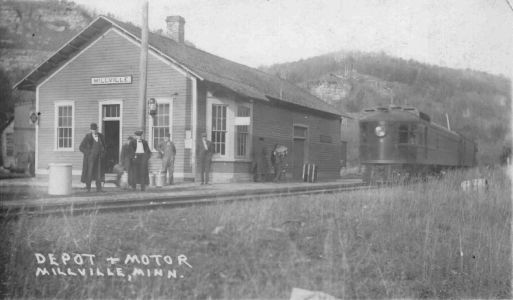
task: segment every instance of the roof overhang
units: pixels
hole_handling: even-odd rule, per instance
[[[109,29],[115,27],[132,38],[139,42],[142,42],[140,38],[127,31],[121,26],[114,21],[104,16],[99,16],[84,29],[47,59],[39,65],[20,81],[14,85],[13,89],[35,91],[38,84],[45,78],[57,70],[71,58],[81,52],[84,48],[95,40]],[[149,45],[149,49],[155,52],[202,81],[203,78],[188,68],[180,64],[174,59],[166,55],[157,49]]]

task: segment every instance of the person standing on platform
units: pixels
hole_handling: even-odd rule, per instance
[[[252,155],[252,168],[251,170],[254,175],[254,182],[264,182],[268,167],[267,157],[267,149],[263,142],[264,142],[264,138],[260,136],[259,142],[254,145]]]
[[[92,123],[90,127],[91,132],[86,135],[80,145],[79,150],[84,154],[81,179],[81,182],[85,183],[87,192],[90,192],[91,186],[91,181],[95,180],[97,192],[102,192],[101,182],[105,182],[105,158],[106,150],[104,137],[101,133],[97,132],[97,123]]]
[[[130,144],[133,152],[131,165],[129,173],[129,183],[132,187],[133,190],[136,190],[136,185],[139,184],[141,185],[141,191],[146,191],[146,185],[149,185],[149,177],[148,162],[151,155],[151,151],[149,148],[147,141],[142,138],[143,131],[139,130],[134,133],[138,137],[130,142]]]
[[[170,185],[174,184],[173,183],[174,163],[176,152],[176,148],[174,144],[170,139],[170,135],[171,134],[167,133],[164,140],[155,148],[159,153],[159,158],[162,158],[162,169],[160,173],[165,174],[169,172],[168,179]]]
[[[122,148],[120,156],[120,162],[123,166],[124,171],[128,171],[130,167],[133,154],[133,150],[129,143],[135,139],[131,136],[130,135],[127,139],[126,143],[122,146]]]
[[[201,185],[209,185],[209,175],[212,156],[214,153],[214,147],[212,142],[207,140],[207,133],[201,133],[202,141],[197,145],[198,163],[201,164]]]
[[[127,139],[125,144],[123,144],[120,155],[120,163],[123,167],[124,172],[129,172],[132,156],[133,158],[133,151],[130,145],[130,142],[135,139],[131,136],[130,135]],[[119,183],[119,181],[122,175],[123,174],[119,174],[117,179]]]
[[[287,153],[287,148],[278,144],[276,144],[272,154],[271,159],[272,162],[274,167],[275,175],[274,182],[276,183],[280,181],[285,165],[285,157]]]

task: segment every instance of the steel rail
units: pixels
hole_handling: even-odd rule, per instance
[[[241,193],[241,191],[227,192],[220,194],[185,195],[176,197],[168,196],[158,196],[145,199],[119,200],[102,200],[93,202],[65,203],[55,203],[35,205],[23,205],[11,207],[5,207],[0,208],[0,218],[15,218],[25,214],[31,216],[59,215],[66,214],[75,215],[98,211],[99,212],[114,212],[132,210],[149,210],[161,208],[171,208],[198,205],[204,205],[263,199],[268,198],[287,197],[341,193],[353,191],[374,189],[380,186],[375,185],[369,185],[358,184],[350,186],[334,186],[330,187],[322,186],[319,187],[313,186],[306,189],[302,187],[283,188],[276,190],[257,190],[250,193]]]

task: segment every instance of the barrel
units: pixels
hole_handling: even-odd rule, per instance
[[[58,163],[49,163],[49,174],[48,195],[70,195],[72,192],[72,164]]]

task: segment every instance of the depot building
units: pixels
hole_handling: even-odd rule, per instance
[[[194,180],[198,174],[195,159],[196,148],[201,139],[201,133],[205,132],[215,147],[210,177],[213,182],[247,181],[253,179],[250,173],[252,145],[262,136],[269,151],[278,143],[289,148],[286,170],[288,178],[300,178],[304,163],[317,164],[319,178],[338,176],[340,169],[341,141],[340,126],[342,115],[337,109],[288,81],[186,45],[184,41],[184,19],[179,16],[167,17],[167,31],[165,35],[149,33],[149,47],[147,77],[147,99],[154,98],[158,104],[155,117],[146,116],[146,131],[144,136],[153,150],[168,132],[177,149],[175,161],[175,179]],[[49,163],[71,163],[74,176],[81,174],[83,155],[79,150],[79,146],[86,133],[90,132],[90,123],[97,123],[100,131],[105,135],[107,146],[107,173],[118,162],[122,143],[138,129],[139,70],[141,47],[141,29],[130,24],[100,16],[19,82],[14,88],[36,92],[36,121],[35,161],[36,174],[47,174]],[[153,154],[148,164],[151,172],[159,170],[162,162]]]

